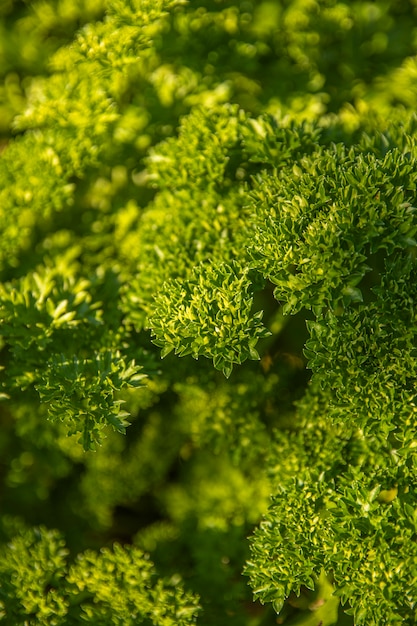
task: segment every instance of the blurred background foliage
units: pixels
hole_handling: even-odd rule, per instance
[[[252,593],[241,574],[250,549],[246,541],[268,506],[272,479],[267,467],[276,445],[274,432],[287,427],[294,418],[294,402],[302,396],[309,378],[303,348],[307,335],[304,314],[285,319],[275,305],[270,286],[254,297],[273,336],[261,339],[261,359],[236,369],[229,382],[205,360],[178,359],[171,354],[162,363],[146,329],[147,297],[175,266],[181,272],[181,259],[175,256],[155,268],[154,260],[167,252],[154,247],[155,232],[175,232],[175,206],[168,226],[163,208],[170,197],[156,193],[152,170],[160,171],[156,144],[177,134],[179,120],[196,106],[211,109],[230,102],[253,115],[267,113],[286,121],[318,120],[353,141],[356,131],[383,126],[387,116],[400,118],[416,106],[417,1],[342,2],[334,0],[200,0],[172,3],[164,14],[148,24],[134,25],[135,10],[142,4],[152,12],[152,2],[96,0],[3,0],[0,7],[0,149],[9,155],[17,170],[27,168],[31,189],[40,189],[38,207],[19,214],[18,229],[12,212],[2,219],[2,279],[13,287],[27,272],[62,261],[62,274],[69,277],[60,299],[75,291],[71,283],[89,270],[92,279],[87,291],[104,306],[89,313],[96,321],[78,343],[89,342],[98,350],[123,348],[124,359],[140,358],[147,376],[139,388],[123,388],[119,395],[130,414],[126,435],[107,429],[101,447],[86,453],[60,420],[50,421],[30,382],[17,381],[27,390],[1,406],[0,457],[0,539],[4,545],[22,528],[44,525],[62,532],[71,555],[119,542],[149,552],[159,574],[169,577],[179,571],[187,588],[201,596],[200,625],[259,626],[279,624],[311,626],[354,623],[329,603],[320,615],[311,610],[318,597],[329,599],[331,583],[323,576],[315,593],[305,590],[305,598],[290,598],[279,618],[271,607],[252,602]],[[46,181],[46,163],[55,168],[53,152],[44,153],[44,162],[29,163],[32,155],[19,152],[19,140],[40,128],[63,164],[62,189],[55,187],[59,172]],[[184,211],[207,213],[202,187],[191,200],[184,195]],[[232,183],[227,176],[214,201],[238,203]],[[97,77],[91,93],[83,82],[89,71]],[[229,127],[225,141],[232,148],[238,141]],[[59,336],[67,351],[72,346],[64,328]],[[10,354],[2,349],[2,365],[9,366]],[[3,185],[18,176],[7,170]],[[143,34],[145,43],[136,44],[137,31]],[[186,231],[184,241],[193,242],[193,233]],[[187,159],[187,145],[179,148]]]
[[[331,0],[310,0],[253,2],[249,1],[199,1],[185,4],[180,11],[173,11],[154,40],[155,51],[160,59],[151,79],[158,93],[159,109],[166,109],[165,121],[172,123],[179,112],[202,98],[206,104],[216,102],[236,102],[249,112],[289,112],[304,116],[327,112],[337,112],[348,105],[378,101],[378,108],[382,104],[410,106],[414,100],[415,55],[417,44],[415,30],[416,3],[412,0],[344,3]],[[107,0],[69,0],[43,1],[5,0],[1,7],[0,68],[2,84],[0,95],[1,136],[8,137],[13,116],[25,107],[25,97],[32,78],[51,73],[51,58],[57,49],[70,42],[79,28],[92,21],[103,18]],[[148,114],[162,121],[163,115],[147,97]]]

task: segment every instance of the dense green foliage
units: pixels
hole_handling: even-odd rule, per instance
[[[134,625],[139,623],[163,626],[193,624],[198,607],[194,598],[184,593],[175,578],[166,582],[159,580],[155,583],[153,565],[137,547],[122,548],[116,543],[111,550],[105,547],[98,553],[87,551],[77,556],[77,560],[68,567],[66,563],[67,552],[64,542],[57,532],[40,528],[22,533],[8,544],[2,555],[1,572],[3,592],[2,621],[8,624],[26,623],[29,616],[31,623],[47,623],[53,625],[66,625],[84,623],[97,625],[104,624]]]
[[[229,626],[350,626],[411,625],[417,622],[416,395],[417,207],[417,119],[412,109],[416,98],[416,1],[340,2],[336,0],[200,0],[185,2],[178,0],[8,0],[0,8],[0,325],[0,625],[119,624]]]

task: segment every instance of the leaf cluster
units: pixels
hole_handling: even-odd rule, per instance
[[[54,626],[84,623],[90,624],[115,625],[151,624],[161,626],[194,624],[199,607],[197,598],[184,591],[178,578],[169,580],[156,579],[154,567],[146,554],[134,547],[125,547],[114,544],[112,549],[104,548],[98,553],[91,550],[79,554],[71,563],[68,559],[68,551],[60,532],[41,527],[25,531],[13,538],[3,551],[0,572],[1,595],[0,600],[0,624],[28,624],[39,625],[47,623]]]

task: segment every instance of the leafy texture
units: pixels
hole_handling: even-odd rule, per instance
[[[414,578],[416,554],[412,546],[415,524],[410,485],[415,485],[415,469],[406,464],[394,439],[391,443],[382,438],[367,436],[360,430],[349,431],[346,426],[332,427],[318,413],[305,417],[305,410],[312,407],[303,401],[298,420],[297,431],[280,436],[275,448],[278,455],[292,455],[292,472],[284,476],[276,466],[273,471],[277,489],[268,513],[252,539],[252,556],[245,571],[251,576],[255,595],[266,601],[272,601],[277,610],[281,609],[285,599],[292,592],[299,596],[302,585],[313,590],[322,570],[331,574],[343,603],[350,603],[347,613],[353,613],[356,624],[403,623],[413,623],[415,587]],[[320,400],[316,410],[325,408],[326,403]],[[351,576],[352,563],[355,563],[355,577]],[[367,589],[367,597],[362,596],[364,584]],[[332,450],[331,460],[326,452],[327,448]]]
[[[79,555],[72,565],[67,564],[68,551],[62,538],[58,532],[40,528],[25,532],[13,539],[3,557],[0,571],[1,597],[0,622],[6,624],[25,624],[29,615],[31,623],[40,625],[46,623],[55,625],[84,623],[99,624],[142,624],[151,623],[157,625],[179,624],[183,626],[195,623],[198,606],[196,598],[184,593],[178,579],[167,581],[156,579],[153,565],[138,548],[123,548],[116,543],[111,550],[104,548],[99,554],[89,550]]]
[[[176,283],[164,285],[164,290],[157,296],[154,307],[157,312],[149,322],[156,337],[155,343],[164,347],[162,355],[166,356],[173,348],[180,357],[189,354],[196,358],[201,355],[213,358],[213,365],[229,376],[234,363],[240,364],[248,358],[260,359],[255,347],[258,339],[269,334],[261,323],[262,311],[251,316],[252,298],[250,294],[250,283],[244,272],[239,277],[239,267],[224,265],[217,268],[201,265],[195,271],[186,284]]]
[[[333,0],[194,0],[46,0],[30,2],[4,0],[0,10],[0,622],[7,624],[132,624],[224,626],[343,626],[416,624],[416,313],[416,73],[415,2],[340,2]]]

